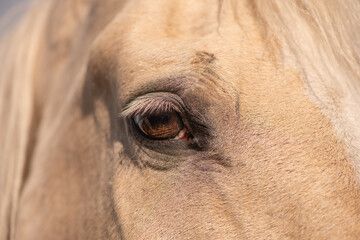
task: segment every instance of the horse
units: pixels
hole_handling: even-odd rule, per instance
[[[360,2],[356,0],[266,0],[105,0],[38,0],[1,40],[0,111],[0,239],[291,239],[358,239],[360,235],[360,52]]]

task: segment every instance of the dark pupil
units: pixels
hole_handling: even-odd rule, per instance
[[[143,133],[148,136],[155,139],[165,139],[175,137],[179,132],[182,128],[182,123],[179,116],[174,110],[170,112],[154,113],[147,116],[143,116],[139,115],[139,116],[135,118],[135,122]]]
[[[171,117],[169,113],[165,114],[164,114],[156,116],[152,116],[148,117],[148,120],[151,125],[151,126],[155,127],[160,124],[160,125],[164,125],[169,124],[170,120]]]

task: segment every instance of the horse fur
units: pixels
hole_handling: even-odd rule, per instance
[[[258,238],[262,239],[307,238],[329,238],[356,239],[360,234],[359,176],[360,172],[360,18],[360,3],[354,0],[336,1],[279,1],[210,1],[189,2],[171,1],[140,1],[53,0],[36,2],[14,29],[4,36],[1,43],[0,104],[0,239],[129,239]],[[160,76],[163,80],[159,84],[170,88],[187,83],[188,79],[194,79],[192,84],[186,87],[204,95],[183,94],[197,104],[197,116],[211,125],[213,140],[209,140],[213,149],[194,158],[186,156],[185,164],[164,167],[177,170],[156,171],[147,165],[160,166],[161,154],[138,155],[143,149],[134,145],[123,124],[118,125],[119,114],[141,85]],[[208,88],[197,79],[210,79],[217,84]],[[140,158],[136,167],[129,159]],[[156,81],[140,91],[156,86]],[[221,107],[205,112],[212,105]]]

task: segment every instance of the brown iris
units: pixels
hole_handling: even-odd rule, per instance
[[[161,140],[166,139],[175,138],[183,128],[183,124],[179,115],[176,111],[169,111],[165,112],[161,112],[148,114],[145,115],[139,114],[134,117],[134,122],[135,124],[143,134],[150,138],[155,139]]]

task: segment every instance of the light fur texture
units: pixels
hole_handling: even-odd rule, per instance
[[[355,0],[335,1],[282,1],[278,0],[260,1],[183,1],[171,0],[145,1],[139,0],[127,1],[66,0],[62,1],[39,1],[1,42],[0,104],[0,239],[240,239],[357,239],[360,234],[360,126],[360,2]],[[171,106],[163,92],[171,92],[181,98],[199,139],[199,148],[192,148],[181,142],[160,145],[144,140],[135,139],[125,119],[119,118],[120,112],[129,117],[144,105],[149,106],[153,103]],[[143,97],[156,92],[156,99]]]
[[[360,10],[360,3],[355,1],[259,1],[255,3],[257,14],[263,18],[266,25],[265,31],[269,39],[281,41],[282,45],[283,56],[291,55],[294,57],[282,59],[284,63],[300,71],[306,81],[309,94],[323,109],[335,125],[338,133],[349,145],[349,153],[352,157],[356,169],[360,177],[360,133],[359,129],[360,115],[360,42],[360,17],[356,12]]]
[[[1,62],[2,70],[0,74],[0,113],[2,117],[0,119],[0,130],[1,134],[0,143],[0,187],[1,191],[0,204],[0,239],[11,239],[14,233],[12,232],[16,217],[16,211],[25,173],[25,165],[28,147],[31,143],[31,132],[30,127],[34,109],[33,108],[35,80],[34,79],[36,68],[36,60],[41,47],[41,37],[44,31],[45,18],[47,10],[47,3],[43,7],[45,11],[39,12],[38,11],[27,14],[21,21],[16,29],[12,30],[8,36],[3,37],[0,52],[2,57]]]

